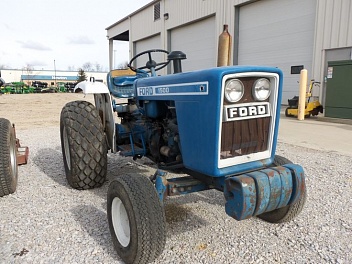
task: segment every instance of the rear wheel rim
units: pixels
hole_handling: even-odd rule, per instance
[[[117,197],[115,197],[112,202],[111,209],[111,213],[113,226],[115,234],[119,242],[123,247],[127,247],[130,242],[130,224],[128,216],[126,209],[121,200]]]
[[[64,152],[66,153],[64,153],[67,165],[69,170],[71,170],[71,168],[70,153],[69,146],[68,137],[66,129],[66,126],[64,126],[63,129],[63,138]]]
[[[9,149],[10,153],[10,164],[14,177],[16,177],[17,173],[17,163],[16,146],[15,139],[13,135],[11,135],[10,141],[10,145]]]

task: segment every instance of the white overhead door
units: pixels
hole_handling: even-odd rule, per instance
[[[314,78],[314,76],[310,76],[312,65],[315,23],[316,0],[267,0],[263,1],[259,1],[240,7],[239,12],[239,26],[238,60],[238,64],[243,65],[264,65],[277,67],[284,71],[284,80],[282,104],[287,104],[287,100],[298,94],[299,80],[299,74],[291,74],[291,66],[296,66],[303,65],[308,71],[309,78]]]
[[[215,35],[215,17],[211,17],[206,19],[171,30],[170,34],[170,38],[171,42],[170,49],[172,51],[181,51],[185,53],[188,59],[182,61],[182,71],[190,71],[194,70],[207,68],[216,66],[216,62],[217,46],[216,42],[217,38]]]
[[[161,47],[161,39],[159,34],[154,36],[134,42],[134,48],[135,50],[134,55],[138,55],[137,54],[147,50],[156,49],[160,49]],[[147,61],[148,61],[148,55],[144,55],[137,59],[137,67],[145,66]],[[161,62],[165,61],[164,55],[161,53],[153,53],[152,55],[152,59],[157,62]]]

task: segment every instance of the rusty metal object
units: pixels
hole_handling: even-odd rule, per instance
[[[20,142],[16,135],[15,126],[14,124],[12,125],[13,129],[16,139],[16,148],[17,158],[16,156],[17,161],[17,165],[23,165],[27,164],[28,160],[29,153],[29,149],[26,145],[25,147],[21,146]]]
[[[272,211],[276,209],[281,208],[294,203],[300,198],[304,191],[305,186],[303,169],[299,165],[293,164],[284,164],[286,165],[261,170],[252,172],[237,176],[227,178],[225,181],[225,188],[224,192],[226,201],[225,208],[227,214],[237,220],[247,219],[253,216]]]
[[[228,25],[225,24],[223,28],[223,32],[221,33],[219,37],[218,50],[218,58],[217,65],[218,67],[223,66],[228,66],[230,65],[231,57],[231,52],[232,38],[228,31]]]
[[[205,183],[190,176],[175,178],[170,179],[166,179],[167,172],[158,169],[151,179],[154,180],[155,178],[155,186],[160,200],[162,201],[168,196],[173,196],[185,194],[207,190],[211,189],[211,186]]]

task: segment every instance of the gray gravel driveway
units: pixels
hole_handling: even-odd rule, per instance
[[[155,263],[352,263],[352,229],[351,188],[352,184],[351,171],[352,157],[332,152],[320,151],[282,143],[278,145],[278,153],[303,166],[306,172],[308,191],[308,201],[301,215],[295,220],[289,223],[276,225],[267,223],[255,218],[239,222],[227,216],[224,210],[224,202],[223,194],[214,190],[167,199],[165,206],[167,221],[167,243],[163,253]],[[122,263],[113,248],[108,227],[106,212],[106,195],[108,182],[122,174],[142,174],[148,177],[155,172],[147,159],[135,162],[131,159],[109,154],[108,165],[108,181],[101,188],[85,191],[74,190],[67,184],[62,160],[58,126],[17,131],[22,144],[30,146],[30,159],[28,164],[19,168],[19,183],[16,193],[0,198],[0,263]]]

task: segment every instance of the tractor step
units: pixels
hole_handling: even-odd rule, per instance
[[[155,186],[158,194],[161,201],[168,196],[173,196],[186,194],[194,192],[198,192],[211,189],[212,187],[201,181],[196,179],[191,176],[180,177],[168,179],[166,180],[167,172],[158,169],[155,173],[152,179],[155,179]]]
[[[141,155],[145,155],[145,151],[144,149],[139,147],[134,144],[135,145],[129,144],[127,145],[122,145],[118,146],[118,147],[120,151],[120,155],[125,156],[123,157],[132,156]]]

